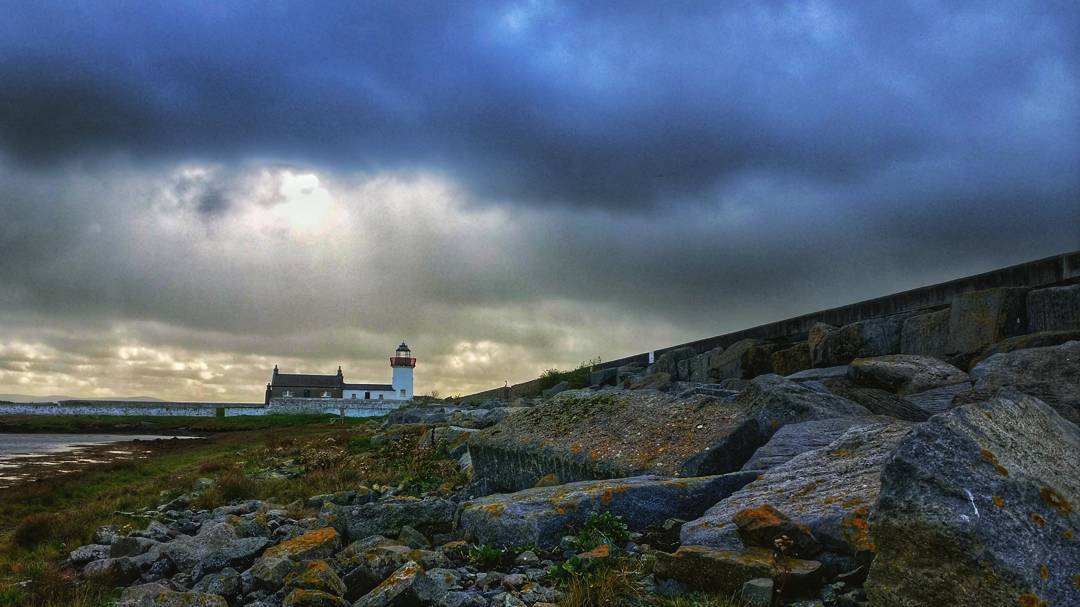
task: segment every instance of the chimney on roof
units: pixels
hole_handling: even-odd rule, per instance
[[[273,371],[273,375],[276,376],[277,376],[279,372],[278,370],[278,366],[275,364]]]
[[[343,373],[340,364],[337,370],[337,376],[339,377],[343,377]]]

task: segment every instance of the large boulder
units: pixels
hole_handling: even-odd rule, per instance
[[[723,347],[717,347],[685,361],[687,366],[687,375],[685,380],[696,383],[710,383],[716,381],[710,375],[714,360],[718,360],[723,351]]]
[[[909,314],[898,314],[885,317],[865,320],[845,325],[839,329],[820,323],[811,328],[808,339],[812,362],[815,367],[825,367],[846,364],[857,358],[880,356],[899,353],[902,325]]]
[[[778,350],[772,353],[771,360],[771,372],[785,376],[811,368],[813,364],[810,353],[809,342],[803,341],[793,346]]]
[[[778,344],[774,344],[755,339],[743,339],[729,346],[719,354],[710,357],[708,375],[711,381],[718,381],[731,378],[742,379],[749,379],[764,374],[772,372],[772,354],[785,346]]]
[[[1053,287],[1030,291],[1027,296],[1028,331],[1033,332],[1080,330],[1080,283],[1067,286]]]
[[[151,556],[146,560],[155,560],[158,555],[167,557],[175,566],[178,571],[189,574],[197,570],[201,573],[210,573],[229,567],[239,570],[245,570],[270,542],[267,538],[257,537],[239,537],[235,527],[227,523],[205,523],[195,536],[182,536],[173,541],[156,545],[146,554]]]
[[[770,469],[787,462],[800,454],[827,446],[853,426],[874,423],[873,418],[859,417],[843,417],[788,424],[778,430],[769,441],[756,450],[751,459],[746,462],[742,469],[759,471]]]
[[[1080,341],[1080,329],[1075,330],[1057,331],[1048,331],[1015,336],[998,341],[984,349],[974,356],[971,362],[972,366],[976,365],[986,359],[995,354],[1012,352],[1018,350],[1061,345],[1070,341]]]
[[[456,508],[454,503],[446,499],[435,497],[422,499],[403,496],[355,506],[342,507],[326,504],[320,514],[320,520],[342,531],[348,540],[353,541],[374,535],[397,536],[404,526],[410,526],[426,533],[447,531],[451,526]]]
[[[475,476],[489,481],[496,490],[513,491],[529,488],[550,474],[561,483],[652,474],[667,476],[698,476],[736,471],[783,424],[805,420],[868,414],[868,410],[846,399],[811,390],[776,375],[765,375],[748,382],[746,389],[736,396],[719,397],[701,393],[689,393],[684,396],[647,391],[564,392],[548,402],[517,415],[497,426],[475,435],[469,440]]]
[[[773,556],[773,551],[765,548],[750,548],[737,551],[719,550],[703,546],[691,546],[683,545],[673,554],[655,552],[654,576],[661,579],[673,579],[692,589],[729,596],[739,591],[745,583],[753,579],[777,576],[777,563]],[[786,587],[790,595],[818,589],[823,572],[821,562],[788,558],[783,563],[786,570]]]
[[[140,569],[134,560],[129,557],[119,557],[117,558],[108,558],[90,562],[83,568],[83,575],[100,580],[108,584],[116,586],[125,586],[140,578]]]
[[[965,394],[958,395],[956,399],[964,404],[984,400],[995,394],[1001,387],[1012,386],[1024,393],[1036,397],[1053,407],[1064,417],[1074,423],[1080,424],[1080,341],[1073,341],[1058,346],[1020,350],[991,356],[974,367],[970,374],[975,383],[973,389]]]
[[[1026,288],[1009,288],[990,289],[965,293],[953,299],[950,309],[948,354],[962,357],[973,355],[989,345],[1002,339],[1024,333],[1027,329]]]
[[[332,527],[323,527],[282,542],[266,550],[264,554],[265,557],[282,557],[297,561],[303,561],[317,559],[325,559],[334,555],[341,548],[341,539],[337,530]]]
[[[828,446],[804,453],[763,473],[761,477],[709,509],[702,518],[686,523],[682,528],[681,537],[683,545],[704,545],[733,551],[743,547],[733,520],[737,513],[745,509],[769,505],[784,513],[797,523],[805,524],[826,550],[840,554],[851,555],[874,549],[867,532],[867,518],[880,490],[880,473],[894,448],[911,429],[910,423],[878,417],[873,423],[853,426]]]
[[[950,309],[946,309],[910,316],[904,320],[901,333],[900,353],[928,356],[944,359],[948,351]]]
[[[557,545],[561,537],[584,524],[590,513],[604,511],[620,516],[631,529],[640,530],[671,518],[687,519],[699,516],[708,508],[755,478],[757,472],[738,472],[725,475],[679,479],[646,476],[612,480],[587,481],[490,496],[463,503],[457,526],[476,542],[506,548],[529,544],[548,547]]]
[[[920,392],[944,386],[969,382],[969,377],[965,372],[950,364],[929,356],[901,354],[857,359],[850,363],[848,377],[858,384],[870,387],[879,388],[898,394],[907,394]]]
[[[902,397],[881,389],[859,385],[846,378],[827,378],[819,382],[808,382],[804,385],[813,388],[818,386],[832,394],[848,399],[861,405],[875,415],[882,415],[898,419],[910,421],[924,421],[929,415]]]
[[[346,588],[345,597],[350,600],[354,600],[370,592],[398,568],[419,556],[418,552],[396,541],[379,536],[373,536],[353,543],[334,558],[336,568],[343,573],[342,580]]]
[[[689,347],[681,347],[666,351],[659,356],[654,364],[649,367],[649,373],[667,373],[673,377],[679,377],[678,364],[682,361],[694,357],[696,353],[694,349]]]
[[[929,416],[937,414],[952,408],[954,400],[957,396],[970,390],[971,383],[964,383],[942,387],[907,395],[903,398],[915,407]]]
[[[395,571],[381,584],[353,603],[353,607],[411,607],[432,604],[448,592],[448,585],[442,576],[428,575],[420,564],[413,562],[408,562]]]
[[[959,607],[1010,607],[1018,605],[1072,605],[1078,603],[1077,566],[1080,561],[1080,544],[1075,536],[1080,526],[1080,466],[1080,430],[1036,398],[1007,390],[991,400],[955,408],[919,426],[901,442],[882,474],[882,489],[870,526],[878,551],[865,586],[872,604],[881,607],[912,607],[924,605],[947,605]]]

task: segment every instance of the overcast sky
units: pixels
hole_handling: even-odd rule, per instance
[[[404,337],[417,354],[416,392],[462,393],[535,377],[544,368],[617,357],[1080,248],[1080,6],[1073,0],[1037,2],[674,2],[566,3],[328,2],[0,2],[0,392],[260,401],[270,369],[333,373],[340,363],[349,381],[389,382],[387,357]]]

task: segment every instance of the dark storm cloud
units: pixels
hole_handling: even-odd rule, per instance
[[[36,163],[107,149],[147,157],[229,159],[254,156],[318,162],[352,170],[430,167],[453,174],[484,199],[622,208],[702,196],[744,171],[767,171],[841,182],[924,154],[964,146],[969,133],[997,119],[1001,110],[1018,107],[1046,70],[1077,73],[1077,8],[1070,3],[972,4],[944,7],[928,3],[631,3],[607,9],[544,2],[474,3],[468,9],[443,3],[94,3],[10,4],[0,27],[0,139],[17,156]]]
[[[1073,2],[957,3],[631,3],[534,3],[439,3],[7,3],[0,30],[0,391],[125,393],[197,398],[256,398],[267,368],[351,369],[373,381],[383,378],[386,351],[406,336],[424,354],[423,385],[460,390],[531,377],[544,367],[624,355],[1080,248],[1080,10]]]

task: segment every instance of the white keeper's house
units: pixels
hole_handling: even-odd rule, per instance
[[[312,398],[381,401],[407,401],[413,399],[413,372],[417,362],[404,340],[389,359],[392,371],[391,384],[359,383],[347,383],[340,365],[335,375],[301,374],[281,373],[276,365],[273,370],[271,381],[267,384],[265,401],[268,405],[271,399],[286,398]]]

